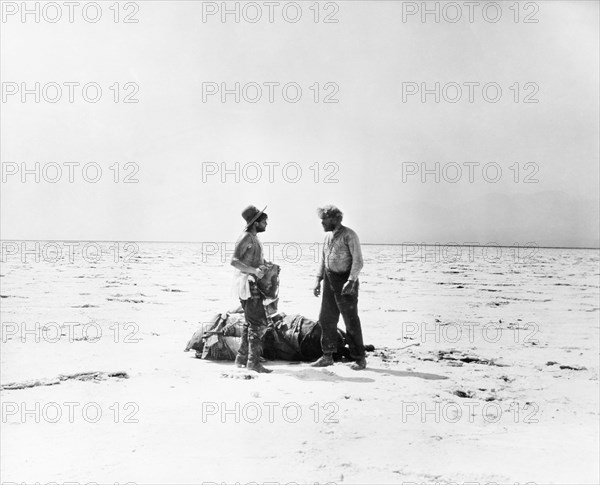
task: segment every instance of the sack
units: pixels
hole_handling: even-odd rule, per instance
[[[323,355],[321,345],[321,328],[316,321],[307,318],[300,315],[285,315],[280,319],[278,319],[269,325],[269,330],[263,340],[263,355],[269,360],[302,361],[309,361],[317,359]],[[346,346],[346,335],[341,329],[337,329],[337,349],[333,357],[338,359],[344,356],[349,357],[348,350]]]
[[[279,280],[280,266],[272,263],[267,263],[267,268],[264,275],[261,279],[257,281],[257,285],[259,290],[264,296],[266,298],[274,299],[278,297],[279,284]]]
[[[209,320],[201,324],[201,328],[195,332],[189,341],[184,351],[186,352],[192,350],[199,352],[203,351],[206,338],[206,332],[214,329],[223,319],[222,314],[217,314]]]
[[[224,337],[218,334],[213,334],[208,336],[205,342],[204,348],[200,356],[198,351],[196,354],[196,358],[215,360],[234,360],[240,345],[232,346],[231,343],[241,339],[234,337]]]
[[[228,313],[218,314],[208,321],[201,324],[201,328],[193,334],[184,351],[196,350],[196,358],[202,359],[219,360],[234,360],[236,354],[241,344],[241,339],[243,328],[245,321],[243,313],[232,312]]]

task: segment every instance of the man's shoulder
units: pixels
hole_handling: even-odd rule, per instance
[[[358,239],[358,236],[356,232],[352,229],[346,226],[344,226],[344,233],[345,237],[350,238],[354,238]]]
[[[255,242],[255,238],[252,234],[248,232],[243,232],[238,238],[236,242],[236,245],[241,245],[250,246],[254,244]]]

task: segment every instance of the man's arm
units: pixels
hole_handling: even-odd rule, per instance
[[[317,298],[320,294],[321,290],[321,282],[323,278],[325,268],[324,267],[325,263],[324,262],[324,251],[325,245],[324,243],[322,253],[321,251],[320,261],[317,272],[316,277],[315,285],[313,289],[313,293]]]
[[[238,260],[232,259],[231,264],[234,267],[243,273],[257,275],[260,279],[264,274],[264,272],[260,268],[254,268],[245,264]]]
[[[352,264],[350,272],[349,281],[357,281],[359,274],[363,267],[363,258],[359,239],[356,233],[351,232],[348,237],[347,244],[352,257]]]
[[[253,244],[250,238],[250,235],[246,233],[240,238],[236,244],[232,258],[231,265],[243,273],[248,274],[253,274],[261,278],[265,274],[261,267],[257,268],[248,265],[241,261],[241,259],[245,253]]]
[[[323,244],[323,249],[320,256],[319,261],[319,265],[317,270],[316,277],[319,281],[323,279],[324,271],[324,246]]]

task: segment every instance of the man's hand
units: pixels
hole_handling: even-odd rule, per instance
[[[348,280],[344,285],[341,292],[342,295],[354,295],[355,293],[354,285],[354,281],[350,280]]]
[[[262,279],[262,278],[264,275],[267,268],[265,265],[260,265],[257,269],[256,267],[254,274],[256,275],[258,279]]]
[[[313,289],[313,293],[315,297],[319,297],[321,293],[321,280],[317,279],[315,285]]]

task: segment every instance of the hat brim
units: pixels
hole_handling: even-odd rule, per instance
[[[245,228],[247,229],[263,214],[267,207],[266,205],[262,210],[255,215],[246,225]]]

